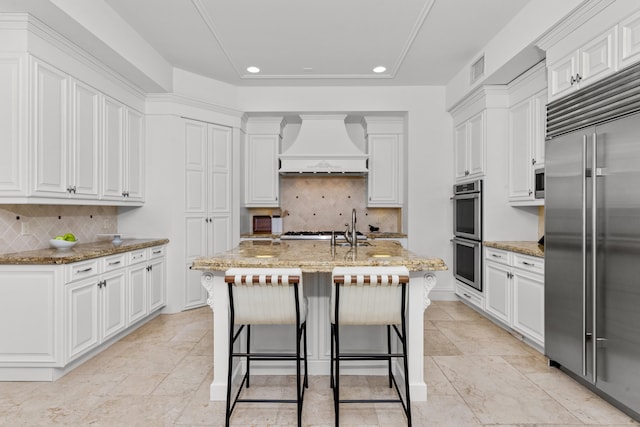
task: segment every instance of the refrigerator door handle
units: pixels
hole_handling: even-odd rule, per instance
[[[588,176],[587,165],[587,135],[583,135],[582,148],[582,178],[581,199],[582,205],[581,226],[582,270],[581,268],[582,280],[582,364],[582,376],[586,378],[588,361],[587,354],[587,300],[586,266],[587,250],[586,252],[587,228],[586,216],[587,206],[587,188],[586,181]]]
[[[597,176],[596,172],[597,168],[597,135],[594,131],[592,138],[592,179],[591,222],[591,280],[592,302],[592,338],[591,342],[592,346],[592,383],[596,384],[597,374],[597,323],[597,294],[596,290],[597,278],[597,213]]]

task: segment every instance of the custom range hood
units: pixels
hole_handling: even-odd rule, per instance
[[[347,131],[345,123],[346,115],[299,115],[302,121],[298,135],[288,149],[280,155],[280,173],[285,174],[366,174],[368,155],[362,151],[354,144]]]

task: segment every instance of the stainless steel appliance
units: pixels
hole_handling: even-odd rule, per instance
[[[453,251],[453,272],[455,279],[481,292],[482,289],[482,179],[453,185],[453,222],[454,226]]]
[[[534,197],[537,199],[544,199],[545,195],[545,172],[544,168],[539,168],[534,171]]]
[[[635,418],[640,420],[640,65],[629,68],[572,95],[549,104],[545,169],[546,178],[545,199],[545,352],[550,361],[607,398]]]
[[[453,204],[454,236],[479,241],[482,239],[482,180],[476,180],[470,182],[454,185]]]
[[[479,291],[482,291],[482,242],[455,237],[452,239],[453,245],[453,271],[455,279]]]

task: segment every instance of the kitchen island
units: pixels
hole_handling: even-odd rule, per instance
[[[310,375],[328,375],[330,367],[329,298],[330,294],[331,272],[337,266],[405,266],[410,272],[410,285],[408,289],[408,323],[409,379],[412,401],[426,401],[427,393],[423,369],[423,312],[430,304],[429,293],[436,283],[435,272],[448,269],[440,258],[417,255],[403,248],[399,242],[385,240],[369,241],[358,247],[342,246],[331,246],[329,241],[263,241],[242,241],[239,246],[226,252],[195,260],[191,268],[202,271],[202,284],[209,293],[208,303],[214,312],[214,375],[210,390],[210,400],[226,400],[227,357],[228,353],[228,293],[224,278],[225,270],[232,268],[301,268],[303,274],[304,292],[309,304],[308,325],[308,358]],[[386,346],[386,329],[374,326],[361,327],[345,327],[341,334],[348,351],[365,351]],[[295,345],[286,326],[253,327],[252,340],[252,349],[263,352],[286,348],[291,348]],[[347,374],[385,374],[384,364],[370,362],[346,366],[341,372]],[[293,366],[282,365],[273,367],[273,363],[264,367],[252,365],[252,374],[280,374],[293,372]]]

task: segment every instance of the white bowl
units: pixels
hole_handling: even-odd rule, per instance
[[[78,241],[68,241],[56,239],[50,239],[49,243],[50,243],[51,246],[60,250],[64,250],[72,248],[72,247],[78,243]]]

